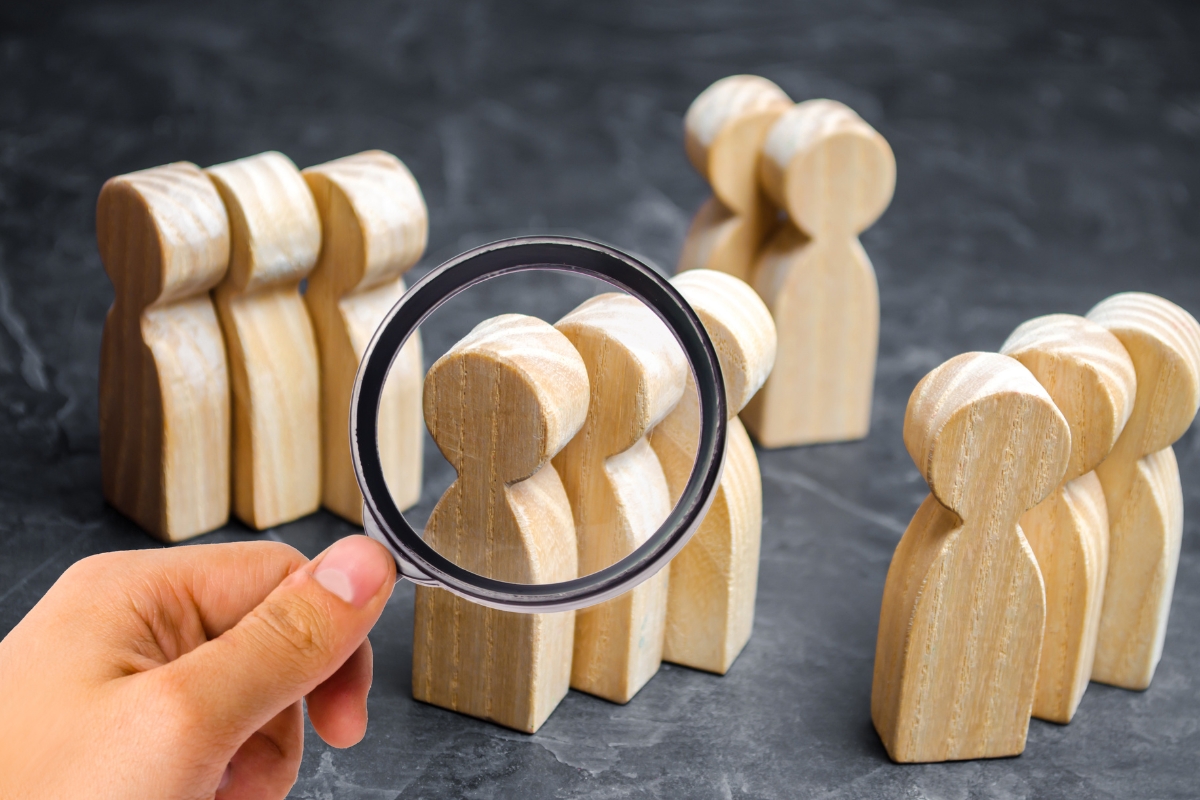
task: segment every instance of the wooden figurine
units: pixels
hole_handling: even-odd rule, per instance
[[[212,167],[207,170],[228,211],[231,239],[229,270],[214,294],[228,350],[233,399],[233,513],[250,528],[265,529],[314,512],[319,507],[321,490],[318,357],[312,324],[298,286],[315,264],[321,243],[321,227],[313,197],[296,166],[281,153],[270,152]]]
[[[896,762],[924,762],[1017,755],[1024,749],[1034,694],[1045,619],[1045,596],[1039,568],[1018,524],[1020,515],[1040,502],[1061,483],[1072,449],[1068,424],[1038,381],[1016,360],[998,354],[968,353],[947,361],[920,381],[908,403],[904,427],[905,446],[932,489],[894,552],[884,590],[872,690],[872,720],[890,756]]]
[[[696,311],[714,342],[719,356],[730,416],[724,470],[713,504],[693,538],[671,563],[663,660],[720,674],[725,674],[750,638],[754,614],[762,522],[762,488],[757,459],[750,438],[735,415],[764,383],[773,363],[776,345],[774,325],[768,310],[750,286],[728,274],[707,270],[691,270],[675,277],[672,281]],[[694,381],[689,369],[683,398],[654,430],[650,441],[662,464],[673,503],[677,502],[694,466],[699,432],[699,407]]]
[[[1091,677],[1108,563],[1109,533],[1106,500],[1095,468],[1108,456],[1131,413],[1137,385],[1133,362],[1117,338],[1102,326],[1078,316],[1059,314],[1033,319],[1017,328],[1000,351],[1018,360],[1034,374],[1067,420],[1071,433],[1072,450],[1063,483],[1050,496],[1020,517],[1020,525],[1034,553],[1044,581],[1046,600],[1046,623],[1032,714],[1036,717],[1063,724],[1070,722]]]
[[[770,198],[787,212],[790,223],[781,226],[758,256],[751,282],[772,312],[780,344],[774,370],[761,391],[748,404],[741,417],[749,431],[765,448],[861,439],[869,430],[879,323],[878,289],[873,268],[857,237],[888,208],[895,184],[895,159],[884,137],[846,106],[831,100],[810,100],[785,111],[772,126],[763,147],[760,176]]]
[[[429,432],[459,476],[436,505],[425,531],[425,540],[441,554],[477,574],[514,583],[549,583],[578,577],[576,541],[570,501],[550,460],[582,426],[588,409],[588,375],[582,359],[566,338],[546,322],[513,313],[483,322],[433,365],[425,379],[424,412]],[[439,588],[416,588],[412,694],[420,700],[530,733],[536,731],[566,694],[570,679],[575,613],[529,614],[499,611],[474,604]]]
[[[1132,414],[1111,454],[1096,470],[1106,497],[1110,523],[1110,558],[1092,680],[1138,691],[1149,686],[1161,655],[1180,552],[1183,522],[1183,497],[1177,462],[1171,445],[1189,428],[1200,403],[1200,326],[1190,314],[1167,300],[1149,294],[1125,293],[1108,298],[1089,312],[1088,318],[1112,332],[1129,353],[1137,374],[1137,391]]]
[[[578,541],[580,575],[586,575],[615,563],[638,547],[664,522],[672,508],[664,471],[646,436],[680,400],[685,385],[686,359],[671,333],[649,308],[629,295],[603,294],[588,300],[555,324],[580,353],[587,368],[590,391],[587,419],[581,430],[553,460],[570,498]],[[571,688],[624,704],[656,673],[661,663],[669,570],[665,570],[622,596],[577,612]]]
[[[102,483],[105,500],[152,535],[173,543],[223,526],[229,516],[230,399],[225,347],[208,290],[223,278],[229,261],[229,226],[220,198],[201,170],[191,163],[177,163],[115,177],[104,183],[97,205],[97,240],[104,267],[113,284],[116,297],[104,324],[99,374],[99,410]]]
[[[748,282],[759,250],[775,220],[777,210],[761,191],[758,174],[762,146],[771,124],[793,104],[784,91],[767,79],[752,75],[734,75],[717,81],[698,96],[687,111],[684,124],[686,153],[695,168],[709,183],[714,193],[694,217],[682,250],[678,271],[696,268],[720,270]]]
[[[315,199],[322,223],[321,251],[304,296],[316,332],[321,364],[322,505],[342,517],[361,526],[363,501],[351,463],[348,424],[353,383],[363,352],[381,321],[406,290],[402,275],[418,261],[425,249],[428,227],[426,205],[415,179],[399,159],[383,151],[368,151],[309,168],[302,172]],[[403,511],[417,502],[421,491],[423,433],[421,412],[422,360],[419,332],[413,334],[395,361],[381,399],[379,415],[379,448],[386,480],[396,505]]]

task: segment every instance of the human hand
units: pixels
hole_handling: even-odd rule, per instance
[[[372,675],[371,646],[365,637],[382,612],[395,582],[395,564],[384,548],[362,535],[340,540],[311,562],[290,546],[271,542],[207,545],[97,555],[74,564],[0,644],[0,796],[7,798],[137,798],[241,800],[284,797],[296,779],[303,749],[302,697],[317,734],[334,747],[356,744],[366,732],[366,698]]]

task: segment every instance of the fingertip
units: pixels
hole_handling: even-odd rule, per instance
[[[344,602],[361,609],[384,591],[389,593],[395,582],[395,564],[393,558],[381,544],[363,535],[353,535],[337,541],[315,560],[312,569],[312,575],[321,586]]]
[[[367,699],[373,676],[372,649],[369,640],[364,640],[347,661],[329,678],[307,695],[307,708],[309,717],[314,729],[326,743],[333,747],[344,748],[357,744],[365,735],[367,727]]]

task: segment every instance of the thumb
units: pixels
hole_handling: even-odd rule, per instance
[[[384,547],[361,534],[341,539],[308,564],[285,578],[262,602],[225,633],[156,671],[185,703],[184,718],[219,736],[245,737],[329,678],[357,649],[380,616],[395,583],[395,563]]]

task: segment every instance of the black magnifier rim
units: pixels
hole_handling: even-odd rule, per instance
[[[700,319],[674,286],[652,268],[619,250],[591,241],[569,237],[516,237],[481,246],[449,260],[416,282],[386,316],[367,347],[356,377],[350,417],[351,448],[357,477],[364,496],[364,511],[377,523],[372,533],[391,549],[405,577],[443,587],[482,604],[503,609],[533,612],[581,608],[624,593],[657,572],[649,567],[657,562],[664,566],[686,543],[705,515],[721,477],[726,441],[726,398],[717,353]],[[667,325],[681,345],[693,371],[699,401],[701,425],[696,460],[682,495],[663,525],[636,550],[613,565],[583,577],[551,584],[522,584],[493,580],[461,568],[426,544],[396,506],[385,481],[377,443],[377,420],[382,391],[392,364],[407,339],[436,308],[465,289],[495,276],[531,270],[552,270],[590,275],[626,291],[650,307]]]

